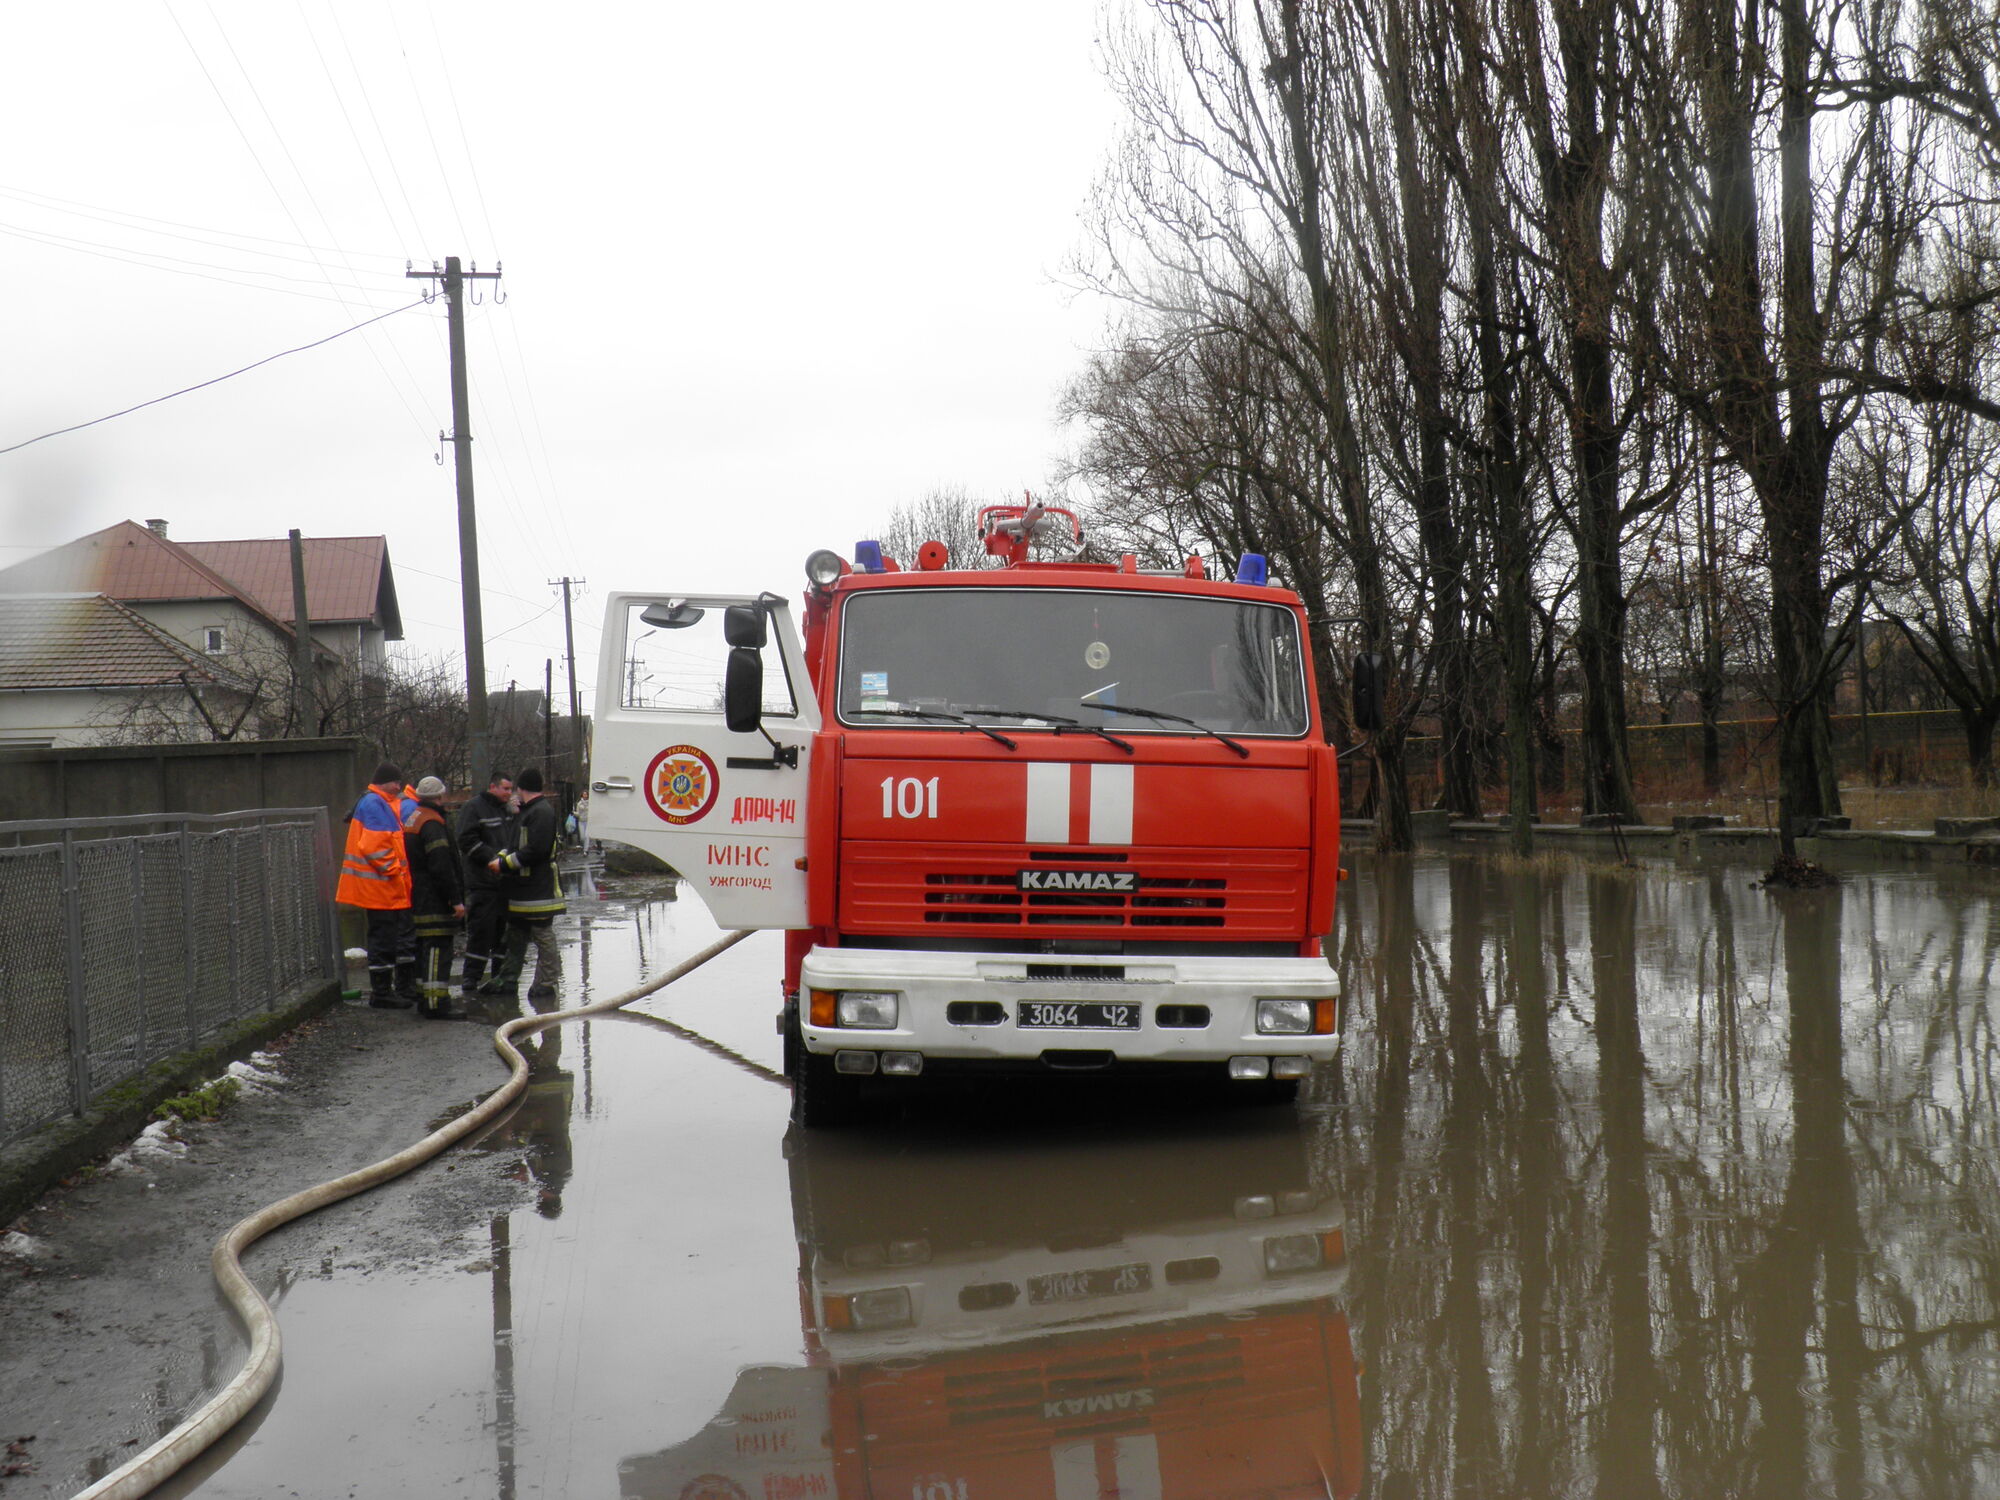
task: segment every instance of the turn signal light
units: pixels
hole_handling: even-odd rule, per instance
[[[1335,1032],[1337,1021],[1337,1001],[1332,999],[1322,999],[1315,1002],[1314,1013],[1313,1034],[1328,1035]]]
[[[812,988],[809,992],[809,1021],[815,1027],[832,1027],[836,1025],[837,1016],[838,992]]]

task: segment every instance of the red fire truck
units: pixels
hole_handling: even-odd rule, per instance
[[[1337,760],[1321,729],[1303,613],[1296,595],[1267,584],[1263,558],[1243,556],[1231,580],[1210,578],[1200,558],[1169,574],[1117,563],[1032,561],[1031,541],[1054,524],[1081,541],[1068,512],[1020,505],[980,513],[986,547],[999,566],[953,569],[942,543],[926,543],[907,568],[864,541],[851,562],[825,550],[808,559],[802,640],[783,598],[626,591],[609,598],[594,730],[593,829],[659,855],[727,928],[788,929],[782,1029],[799,1122],[829,1125],[853,1116],[867,1091],[946,1072],[1206,1073],[1281,1098],[1339,1045],[1337,979],[1322,953],[1339,878]]]
[[[619,1464],[620,1500],[906,1500],[1351,1500],[1363,1486],[1359,1377],[1345,1306],[1348,1249],[1343,1205],[1311,1176],[1299,1122],[1265,1115],[1190,1128],[1169,1118],[1098,1120],[1085,1150],[1066,1129],[996,1142],[988,1128],[947,1125],[917,1141],[811,1131],[788,1141],[806,1364],[743,1368],[716,1418],[674,1444]]]

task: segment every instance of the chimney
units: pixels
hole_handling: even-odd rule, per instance
[[[161,539],[166,539],[168,534],[168,521],[163,518],[152,518],[145,521],[146,528]]]

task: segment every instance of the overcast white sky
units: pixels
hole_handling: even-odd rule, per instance
[[[1094,0],[1017,0],[994,6],[900,0],[570,6],[391,4],[383,0],[115,0],[103,5],[9,6],[0,95],[0,447],[168,393],[416,299],[404,260],[504,261],[506,303],[469,308],[468,334],[490,679],[533,682],[563,642],[553,577],[588,579],[578,618],[579,677],[589,691],[604,593],[657,586],[798,591],[805,554],[870,535],[892,508],[944,483],[997,499],[1042,484],[1063,446],[1054,400],[1100,331],[1105,309],[1058,281],[1119,120],[1097,70]],[[435,461],[449,412],[443,302],[116,421],[0,456],[0,560],[11,562],[121,519],[166,518],[179,539],[386,533],[412,649],[455,652],[460,630],[453,472]]]

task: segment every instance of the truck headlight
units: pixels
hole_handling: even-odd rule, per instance
[[[1282,1275],[1318,1269],[1325,1263],[1325,1253],[1320,1236],[1312,1234],[1291,1234],[1264,1240],[1264,1262],[1267,1275]]]
[[[898,992],[856,991],[840,991],[836,1011],[836,1025],[845,1028],[868,1029],[893,1029],[898,1025],[899,997]]]
[[[827,549],[821,549],[812,553],[806,561],[805,570],[809,581],[817,587],[823,588],[830,587],[848,568],[839,555]]]
[[[891,1287],[851,1294],[827,1296],[824,1301],[825,1325],[828,1329],[865,1331],[908,1327],[914,1322],[911,1290],[907,1287]]]
[[[1268,1035],[1309,1035],[1313,1029],[1314,1011],[1313,1002],[1306,999],[1261,999],[1256,1002],[1256,1031]]]

